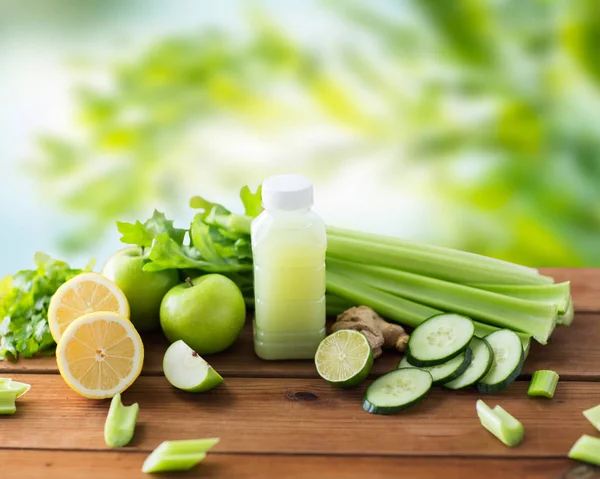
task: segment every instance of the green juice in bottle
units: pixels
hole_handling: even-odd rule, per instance
[[[269,178],[263,183],[262,191],[264,211],[253,221],[251,230],[254,265],[255,303],[254,342],[256,354],[263,359],[312,359],[320,342],[325,336],[325,295],[326,283],[325,274],[326,232],[323,220],[311,210],[313,202],[313,185],[308,179],[297,175],[282,175]]]

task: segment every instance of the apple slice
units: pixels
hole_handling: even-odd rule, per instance
[[[182,340],[178,340],[169,346],[163,359],[163,371],[168,381],[175,387],[182,390],[190,392],[203,392],[211,389],[223,382],[223,378],[200,356]]]

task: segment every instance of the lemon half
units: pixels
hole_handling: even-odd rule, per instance
[[[132,323],[118,314],[107,312],[95,312],[80,317],[72,322],[65,330],[57,346],[56,355],[59,371],[66,383],[75,391],[84,397],[99,399],[112,397],[116,394],[125,391],[137,378],[141,373],[144,356],[144,350],[142,340]]]
[[[100,311],[114,312],[125,318],[129,319],[129,304],[124,294],[117,285],[100,274],[90,272],[80,274],[61,285],[52,297],[48,309],[48,321],[51,334],[58,344],[62,335],[71,322],[85,314]]]

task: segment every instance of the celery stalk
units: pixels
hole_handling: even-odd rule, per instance
[[[415,327],[430,317],[444,312],[380,290],[366,284],[357,282],[345,276],[333,271],[327,271],[327,287],[328,295],[332,293],[337,296],[341,297],[356,305],[364,305],[370,307],[383,317],[389,320],[411,327]],[[500,328],[474,321],[477,336],[484,336]],[[524,333],[517,332],[524,346],[528,349],[530,336]]]
[[[118,392],[112,399],[107,417],[105,422],[104,435],[107,446],[115,448],[125,446],[130,443],[133,437],[139,412],[139,405],[136,403],[128,407],[123,405],[121,401],[121,396]]]
[[[484,427],[504,444],[509,447],[515,446],[521,443],[524,435],[524,429],[521,423],[515,418],[499,406],[495,406],[493,410],[486,405],[482,400],[478,400],[476,404],[476,410],[481,423]]]
[[[336,316],[342,313],[353,306],[351,302],[343,298],[330,294],[326,294],[326,311],[328,316]]]
[[[600,405],[591,408],[584,411],[583,410],[583,414],[588,420],[596,429],[600,431]]]
[[[191,469],[203,460],[206,456],[206,452],[219,442],[220,438],[211,438],[209,439],[188,440],[176,441],[166,441],[160,444],[148,457],[143,464],[142,471],[146,473],[177,471],[182,471]]]
[[[531,335],[540,343],[545,344],[555,327],[557,318],[556,306],[512,297],[446,281],[378,266],[371,266],[330,258],[327,263],[331,270],[349,277],[354,281],[366,284],[389,293],[445,311],[459,313],[496,326],[524,332]]]
[[[559,375],[555,372],[551,370],[539,370],[534,372],[527,394],[530,396],[540,396],[549,398],[553,398],[559,379]]]
[[[574,459],[600,466],[600,439],[587,435],[582,435],[576,442],[568,453],[568,457]]]
[[[343,298],[345,298],[357,305],[364,305],[370,307],[383,317],[410,327],[415,327],[428,318],[434,315],[442,313],[442,311],[408,300],[377,289],[364,283],[358,282],[338,273],[331,267],[327,273],[327,291]]]
[[[575,314],[574,307],[572,299],[570,299],[566,311],[563,313],[558,315],[557,324],[563,326],[570,326],[574,319]]]
[[[11,390],[5,389],[0,391],[0,415],[13,415],[16,411],[16,393]]]
[[[539,274],[535,269],[467,252],[437,246],[415,243],[395,238],[353,231],[328,226],[328,252],[332,256],[364,263],[381,265],[460,283],[526,284],[552,284],[554,279]]]
[[[538,285],[503,285],[481,284],[470,284],[472,287],[521,299],[556,305],[557,310],[559,314],[565,313],[568,308],[570,301],[570,281],[561,283]]]

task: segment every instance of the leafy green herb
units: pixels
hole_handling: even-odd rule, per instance
[[[155,210],[152,217],[142,224],[139,220],[135,224],[121,222],[117,222],[118,231],[122,234],[121,241],[124,243],[137,245],[141,247],[151,247],[155,238],[160,235],[165,234],[179,245],[183,245],[186,229],[178,229],[173,226],[173,221],[167,219],[163,213]]]
[[[155,210],[153,217],[143,224],[139,221],[132,223],[117,222],[118,231],[122,234],[121,241],[149,249],[148,257],[150,261],[144,266],[144,271],[158,271],[168,269],[186,270],[186,274],[196,271],[200,274],[215,272],[229,275],[245,287],[248,297],[252,296],[252,270],[252,255],[249,232],[252,215],[258,215],[262,210],[260,187],[254,194],[246,185],[239,194],[248,215],[235,215],[222,205],[211,202],[199,196],[193,197],[190,201],[190,206],[199,211],[194,217],[188,230],[175,228],[172,221],[166,219],[165,215]],[[185,243],[186,236],[190,241]]]
[[[47,311],[51,297],[60,286],[69,279],[83,271],[79,269],[73,269],[65,262],[54,259],[43,253],[37,252],[34,257],[37,268],[33,270],[22,270],[12,276],[5,277],[0,283],[0,318],[4,318],[0,322],[0,360],[15,360],[21,357],[29,357],[39,354],[52,354],[55,344],[50,332],[47,320]],[[93,266],[93,262],[84,269],[89,272]]]

